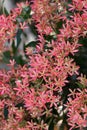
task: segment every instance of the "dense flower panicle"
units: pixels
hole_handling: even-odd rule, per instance
[[[72,31],[73,37],[78,37],[82,36],[85,37],[87,33],[86,29],[87,31],[87,1],[85,0],[81,0],[75,1],[77,0],[72,0],[72,4],[70,5],[70,9],[68,10],[73,11],[77,11],[77,13],[74,13],[71,17],[70,24]]]
[[[2,48],[3,45],[2,44],[4,43],[9,39],[13,38],[16,27],[17,26],[13,23],[14,22],[9,20],[9,19],[10,18],[3,15],[1,15],[0,18],[0,43]]]
[[[53,105],[56,107],[57,107],[57,105],[59,102],[59,97],[54,95],[53,92],[48,90],[48,91],[43,90],[43,92],[39,92],[41,91],[39,89],[38,92],[34,92],[36,91],[33,89],[31,89],[26,95],[24,98],[25,102],[25,106],[27,109],[28,110],[29,110],[31,115],[33,116],[31,117],[36,117],[37,118],[45,114],[47,114],[47,116],[50,115],[52,110],[51,110]],[[49,111],[50,109],[50,112],[47,113],[47,111]],[[48,107],[47,105],[48,103]]]
[[[71,93],[69,98],[68,101],[67,105],[68,111],[68,115],[69,119],[68,117],[69,124],[71,127],[71,129],[76,128],[82,128],[87,127],[87,91],[85,88],[83,91],[79,90],[76,91]]]
[[[45,76],[46,70],[47,72],[48,64],[49,64],[48,61],[44,55],[42,56],[39,54],[38,54],[32,58],[31,56],[32,59],[31,60],[30,62],[31,68],[29,68],[30,73],[30,77],[33,78],[34,77],[35,79],[36,80],[38,78]],[[34,76],[34,75],[36,75],[36,79]],[[38,76],[38,74],[39,74],[39,75]],[[33,79],[33,80],[34,80],[34,79]]]
[[[29,6],[28,2],[24,3],[17,4],[17,7],[16,8],[11,10],[10,14],[8,16],[2,15],[0,15],[0,50],[2,50],[4,46],[5,42],[8,42],[6,41],[14,39],[15,36],[17,32],[19,26],[22,30],[23,29],[27,27],[24,25],[26,25],[24,21],[23,25],[21,22],[18,26],[17,20],[16,22],[18,16],[21,14],[24,7]]]
[[[52,31],[53,33],[56,27],[56,23],[57,23],[59,22],[61,17],[61,13],[58,12],[62,12],[60,10],[60,5],[59,0],[54,2],[53,2],[49,0],[41,0],[43,1],[39,0],[32,0],[32,4],[33,3],[31,7],[33,11],[34,12],[33,17],[36,22],[36,26],[39,32],[40,33],[48,35],[52,33]]]
[[[73,37],[80,36],[78,37],[82,36],[86,36],[87,24],[87,14],[86,16],[87,12],[83,13],[82,15],[78,14],[78,13],[73,16],[73,21],[70,21],[71,26],[73,33]]]
[[[70,6],[70,10],[74,11],[75,10],[79,11],[83,11],[83,9],[87,9],[87,1],[85,0],[77,0],[79,1],[75,0],[72,0],[72,4]]]
[[[80,37],[86,37],[87,31],[87,5],[86,0],[72,0],[72,4],[69,7],[69,12],[75,10],[76,12],[71,14],[73,15],[67,18],[67,13],[66,9],[63,9],[63,2],[54,0],[55,1],[45,0],[32,0],[31,7],[33,14],[33,19],[38,32],[38,39],[37,37],[38,43],[34,51],[33,49],[29,50],[30,48],[26,49],[26,53],[28,56],[27,60],[29,63],[22,66],[17,66],[14,60],[10,60],[10,65],[9,63],[10,70],[6,71],[0,71],[0,126],[1,130],[42,130],[48,130],[48,124],[47,120],[52,117],[58,120],[53,112],[54,110],[58,110],[60,104],[63,103],[61,96],[63,92],[63,88],[66,87],[66,83],[68,83],[68,76],[78,75],[79,68],[74,61],[70,56],[75,54],[78,50],[79,45],[78,42]],[[69,96],[67,105],[68,111],[68,121],[71,129],[76,128],[82,128],[87,126],[87,90],[86,88],[82,90],[72,91]],[[18,25],[16,22],[16,18],[21,14],[23,8],[24,8],[30,4],[27,1],[25,4],[23,3],[17,4],[17,8],[13,9],[8,16],[2,15],[0,17],[0,44],[4,44],[7,40],[11,40],[16,34],[19,25],[21,30],[25,28],[25,23],[21,23]],[[77,79],[85,86],[87,85],[85,77],[82,76]],[[56,31],[58,25],[61,19],[63,23],[62,27]],[[53,38],[49,40],[45,38],[49,36]],[[64,15],[65,12],[65,17]]]
[[[46,83],[44,84],[48,84],[48,87],[51,83],[52,85],[50,86],[56,86],[53,88],[58,89],[59,89],[61,85],[62,88],[65,85],[68,74],[72,75],[76,73],[77,75],[78,73],[78,71],[79,67],[75,65],[75,64],[72,59],[68,58],[65,57],[68,55],[69,55],[70,51],[71,50],[67,51],[69,48],[67,48],[67,44],[62,44],[61,42],[61,44],[53,41],[51,46],[53,49],[48,52],[47,51],[40,55],[41,54],[35,54],[29,58],[31,59],[30,61],[30,65],[31,67],[29,69],[30,77],[32,81],[37,79],[39,78],[43,78]],[[63,73],[64,71],[64,75]]]

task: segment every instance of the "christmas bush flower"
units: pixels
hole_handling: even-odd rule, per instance
[[[69,85],[69,77],[78,76],[79,74],[79,66],[75,62],[73,58],[76,52],[78,52],[80,44],[79,41],[80,38],[85,38],[86,36],[87,24],[87,20],[86,16],[87,11],[86,0],[78,0],[80,1],[72,0],[70,4],[67,3],[68,1],[63,2],[58,0],[59,1],[53,0],[55,1],[45,0],[32,0],[30,3],[29,2],[17,4],[17,8],[13,9],[10,14],[6,16],[2,14],[0,17],[0,39],[1,45],[4,45],[6,41],[11,40],[15,37],[18,29],[24,29],[26,24],[27,15],[31,15],[26,13],[27,7],[28,5],[33,13],[30,18],[30,20],[32,16],[32,21],[35,25],[36,30],[37,34],[37,40],[35,46],[30,47],[26,48],[25,52],[26,58],[26,62],[23,66],[16,63],[15,60],[10,60],[10,64],[8,65],[10,68],[8,71],[4,70],[0,70],[0,126],[1,130],[47,130],[54,129],[55,124],[57,124],[60,119],[64,120],[64,110],[62,116],[60,115],[59,108],[61,105],[63,108],[63,110],[67,109],[68,124],[70,125],[70,129],[77,128],[81,129],[87,127],[87,96],[86,79],[82,75],[76,79],[84,85],[84,87],[80,89],[78,84],[78,89],[72,90],[67,98],[68,101],[66,105],[64,103],[65,98],[63,93],[65,88],[69,88],[68,83]]]
[[[70,129],[77,128],[79,127],[80,129],[84,129],[82,128],[87,127],[87,89],[84,89],[83,91],[79,89],[75,91],[72,91],[69,98],[68,99],[67,107],[68,109],[68,115],[69,119],[68,117],[69,125],[72,126]]]
[[[20,15],[21,15],[23,8],[27,7],[28,6],[28,2],[25,3],[17,4],[17,7],[16,8],[11,10],[10,14],[6,16],[5,14],[0,15],[0,41],[1,47],[0,45],[0,50],[3,50],[4,44],[5,43],[9,40],[12,41],[12,38],[13,40],[18,30],[18,26],[22,29],[26,28],[25,27],[25,23],[23,23],[23,26],[21,22],[19,24],[17,20],[19,16]]]

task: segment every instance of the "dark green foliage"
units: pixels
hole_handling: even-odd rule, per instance
[[[8,119],[8,114],[9,114],[7,105],[4,105],[4,111],[3,112],[5,120],[6,119]]]

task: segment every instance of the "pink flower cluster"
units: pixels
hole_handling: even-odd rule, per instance
[[[70,55],[74,55],[78,50],[79,45],[78,42],[80,37],[86,37],[87,23],[87,11],[86,0],[79,0],[79,2],[72,0],[72,4],[69,5],[69,9],[72,13],[71,17],[67,18],[67,9],[63,9],[64,7],[63,3],[55,0],[53,2],[49,0],[32,0],[31,7],[33,14],[33,19],[35,22],[38,33],[38,43],[36,46],[35,50],[30,52],[27,48],[26,53],[28,57],[27,61],[29,62],[23,66],[17,66],[14,60],[10,62],[9,67],[10,65],[10,71],[0,71],[0,129],[3,130],[48,130],[49,126],[49,122],[47,122],[47,118],[56,117],[53,112],[53,107],[57,111],[59,107],[63,102],[61,97],[63,89],[66,85],[68,76],[73,76],[74,74],[78,75],[79,68],[74,61],[74,59],[70,58]],[[71,129],[79,127],[80,129],[87,126],[87,88],[77,91],[72,91],[71,97],[68,100],[67,106],[68,110],[68,119]],[[15,32],[18,27],[15,23],[15,19],[21,12],[21,8],[25,6],[23,4],[18,4],[18,8],[14,9],[10,15],[6,17],[7,16],[0,16],[1,20],[0,25],[0,40],[2,44],[7,40],[13,38]],[[63,27],[57,31],[59,31],[57,34],[56,29],[61,19],[63,23]],[[50,41],[44,37],[49,35],[53,37]],[[78,79],[82,81],[82,76]],[[74,9],[77,13],[73,13]]]
[[[61,15],[59,12],[60,12],[60,4],[59,0],[57,1],[51,2],[53,1],[48,0],[44,0],[40,1],[42,0],[38,0],[36,1],[32,0],[32,4],[33,3],[31,8],[32,8],[34,15],[33,13],[33,17],[36,23],[37,23],[36,26],[39,32],[40,33],[47,34],[47,35],[51,34],[56,27],[56,23],[58,23],[60,21]],[[63,9],[62,12],[63,14]]]
[[[87,89],[84,89],[83,91],[79,89],[78,90],[72,91],[69,98],[68,99],[69,102],[67,103],[68,113],[68,118],[69,116],[68,121],[70,126],[73,126],[69,129],[72,130],[74,128],[80,128],[81,130],[85,127],[87,127]]]
[[[28,6],[28,2],[25,3],[17,4],[17,7],[16,8],[11,10],[10,14],[7,16],[4,14],[5,15],[0,15],[0,50],[3,50],[3,48],[5,45],[4,46],[5,42],[7,42],[9,40],[15,39],[14,38],[17,32],[18,28],[18,27],[19,25],[20,26],[21,29],[24,29],[25,27],[25,23],[22,25],[21,21],[20,24],[18,25],[17,20],[18,16],[21,14],[24,7]]]

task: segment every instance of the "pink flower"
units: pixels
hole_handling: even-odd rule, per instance
[[[68,115],[67,113],[68,117],[68,122],[71,127],[71,129],[79,127],[77,128],[80,128],[87,127],[87,106],[85,101],[87,100],[87,92],[85,91],[87,91],[85,88],[83,91],[79,90],[76,92],[75,91],[70,94],[71,99],[70,97],[67,104],[68,111]]]
[[[29,27],[26,25],[26,22],[18,24],[20,25],[20,29],[24,30],[25,29]]]

